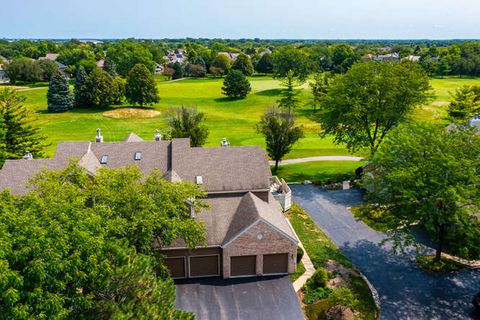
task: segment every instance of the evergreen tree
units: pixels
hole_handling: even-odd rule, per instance
[[[294,74],[293,70],[289,70],[284,78],[281,82],[281,84],[284,88],[281,93],[282,97],[278,101],[279,106],[287,109],[289,114],[291,114],[294,108],[295,108],[299,105],[300,101],[298,97],[301,91],[295,88],[299,87],[302,83]]]
[[[35,157],[42,157],[45,138],[39,134],[39,128],[32,126],[34,112],[30,109],[24,106],[25,98],[20,96],[13,89],[4,89],[0,91],[0,164],[3,163],[2,159],[21,159],[28,151]]]
[[[256,66],[256,71],[260,73],[265,73],[265,74],[274,72],[273,71],[273,67],[274,68],[272,55],[268,53],[266,53],[261,57]]]
[[[232,66],[232,69],[241,71],[244,75],[249,76],[253,75],[254,69],[251,60],[248,56],[243,53],[239,55],[235,61]]]
[[[173,68],[174,72],[173,71],[172,79],[179,79],[184,77],[184,71],[182,66],[178,61],[173,64]]]
[[[152,75],[148,69],[142,64],[136,64],[128,74],[125,92],[126,97],[129,102],[133,104],[138,104],[141,106],[150,104],[158,102],[159,100],[158,88]]]
[[[48,110],[50,112],[62,112],[70,110],[73,108],[74,98],[70,90],[68,83],[66,79],[61,72],[56,72],[52,77],[49,86],[47,94]]]
[[[242,72],[238,70],[231,70],[227,75],[224,80],[222,90],[223,94],[231,98],[236,99],[241,98],[245,98],[251,90],[250,84],[248,80]]]
[[[89,96],[89,90],[86,84],[88,76],[83,66],[79,66],[79,67],[76,74],[74,86],[74,90],[75,106],[79,107],[80,106],[86,106],[90,105]]]

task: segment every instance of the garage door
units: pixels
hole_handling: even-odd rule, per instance
[[[186,261],[185,257],[167,257],[164,259],[166,267],[169,269],[171,274],[173,278],[184,278],[186,277],[185,270],[185,261]]]
[[[193,256],[189,257],[190,261],[190,277],[199,277],[216,276],[220,276],[219,267],[219,255],[212,255],[208,256]]]
[[[256,256],[234,256],[236,257],[231,257],[231,276],[247,276],[252,275],[252,276],[256,275]]]
[[[275,274],[288,273],[288,253],[284,253],[286,254],[276,254],[264,255],[263,258],[263,273],[266,274]]]

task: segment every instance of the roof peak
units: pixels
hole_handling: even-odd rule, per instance
[[[123,140],[123,142],[143,142],[144,140],[138,136],[138,135],[133,132],[130,133],[130,134],[126,136]]]

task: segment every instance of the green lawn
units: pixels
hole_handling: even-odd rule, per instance
[[[273,172],[271,173],[285,179],[288,182],[301,182],[305,180],[309,180],[318,184],[322,184],[332,182],[337,182],[352,179],[355,175],[355,170],[366,162],[356,161],[317,161],[315,162],[310,162],[286,165],[279,166],[277,172]]]
[[[47,155],[53,155],[57,142],[68,140],[92,140],[95,134],[95,128],[100,127],[106,141],[118,141],[131,132],[135,132],[144,139],[152,139],[155,128],[166,132],[167,128],[164,116],[170,106],[195,105],[207,114],[207,125],[210,129],[210,135],[206,146],[218,146],[222,137],[226,137],[233,145],[264,145],[264,138],[256,133],[255,126],[264,110],[275,103],[279,97],[279,81],[270,77],[258,76],[250,78],[252,91],[245,100],[230,100],[221,94],[222,79],[187,79],[172,82],[156,77],[161,98],[160,102],[152,107],[162,113],[159,117],[149,118],[112,119],[101,115],[106,109],[77,109],[68,113],[54,114],[47,113],[46,96],[47,88],[37,85],[30,89],[21,89],[19,93],[27,98],[27,103],[38,111],[38,123],[51,145],[47,150]],[[304,104],[297,110],[298,120],[305,128],[305,138],[301,139],[286,158],[294,158],[321,155],[349,155],[348,151],[342,146],[334,145],[331,138],[319,138],[320,126],[312,120],[312,110],[310,104],[310,94],[308,86],[304,84],[301,98]],[[414,116],[421,119],[440,120],[444,117],[444,106],[438,106],[448,100],[448,91],[464,84],[480,84],[480,79],[447,78],[445,79],[433,79],[432,84],[438,93],[438,99],[430,105],[415,112]]]

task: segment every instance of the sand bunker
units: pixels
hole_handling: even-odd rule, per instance
[[[134,108],[119,108],[121,109],[110,110],[103,113],[103,115],[107,117],[119,119],[122,118],[151,118],[160,115],[160,112],[155,110],[148,109]]]

